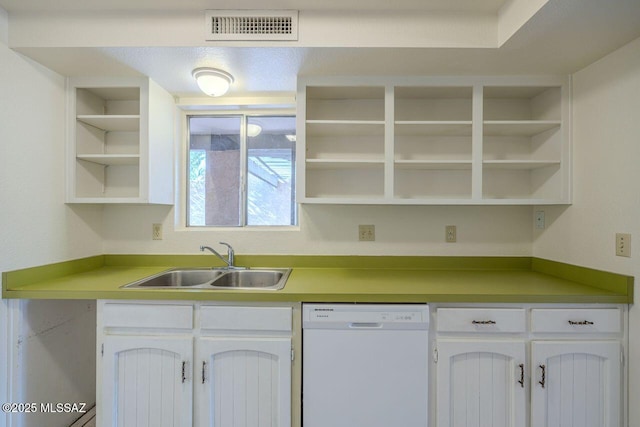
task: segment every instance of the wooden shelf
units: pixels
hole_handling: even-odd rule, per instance
[[[345,120],[307,120],[307,136],[357,136],[384,135],[384,121]]]
[[[306,116],[299,119],[302,158],[298,162],[303,185],[299,195],[303,203],[453,204],[487,205],[551,203],[555,204],[570,203],[570,116],[569,81],[566,77],[550,76],[534,77],[502,76],[411,77],[367,77],[365,88],[357,77],[300,78],[298,100]]]
[[[472,121],[395,121],[395,135],[412,136],[419,136],[423,135],[428,136],[471,136],[472,132]]]
[[[77,120],[83,123],[87,124],[105,131],[138,131],[140,127],[140,115],[77,115]]]
[[[384,160],[370,160],[362,159],[364,160],[346,159],[306,159],[307,168],[312,169],[366,169],[382,167],[384,166]]]
[[[471,160],[397,160],[394,162],[397,169],[414,169],[437,170],[463,170],[472,168],[472,164]]]
[[[562,163],[560,161],[546,160],[487,160],[483,162],[483,167],[486,169],[501,169],[524,170],[529,170],[542,168],[550,166],[558,166]]]
[[[77,155],[76,158],[82,160],[98,164],[107,166],[114,165],[135,165],[139,164],[140,160],[140,155],[125,155],[115,154],[111,155],[105,154],[87,154],[85,155]]]
[[[526,136],[530,137],[552,129],[559,129],[561,125],[561,121],[541,121],[524,120],[520,121],[484,121],[484,127],[483,134],[489,136]]]
[[[67,148],[68,163],[66,185],[66,203],[96,203],[159,204],[170,205],[174,203],[173,192],[174,176],[165,172],[173,169],[174,118],[175,100],[171,95],[147,77],[70,77],[67,92],[68,113],[67,118],[68,135]]]

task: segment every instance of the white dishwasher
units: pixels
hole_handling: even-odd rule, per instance
[[[303,304],[303,427],[426,427],[428,423],[428,345],[429,311],[426,304]]]

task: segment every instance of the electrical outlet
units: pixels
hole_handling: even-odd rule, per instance
[[[152,224],[152,239],[155,240],[162,240],[163,238],[163,227],[161,223],[156,223]]]
[[[536,211],[535,214],[535,225],[536,229],[545,229],[545,211]]]
[[[445,241],[449,243],[453,243],[456,242],[457,238],[457,233],[456,226],[454,225],[447,225],[445,228]]]
[[[631,251],[631,235],[624,233],[616,233],[616,256],[630,257]]]
[[[358,226],[359,234],[359,241],[375,241],[375,226],[373,225],[360,225]]]

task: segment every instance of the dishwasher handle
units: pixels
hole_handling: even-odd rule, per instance
[[[349,324],[349,328],[352,329],[380,329],[383,327],[382,323],[376,322],[350,322]]]

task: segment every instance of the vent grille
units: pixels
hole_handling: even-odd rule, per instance
[[[206,40],[233,40],[237,41],[254,40],[298,40],[298,11],[234,11],[208,10],[206,14]]]

